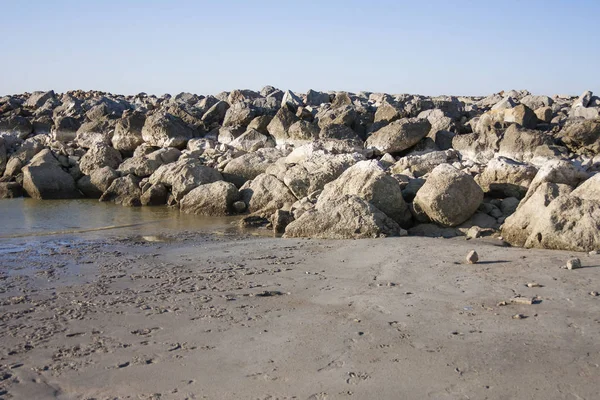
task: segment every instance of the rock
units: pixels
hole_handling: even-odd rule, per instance
[[[140,201],[143,206],[155,206],[164,205],[167,203],[168,195],[169,195],[168,190],[163,184],[159,183],[150,186],[140,197]]]
[[[312,209],[306,211],[296,220],[287,225],[284,237],[305,237],[329,239],[368,238],[391,236],[403,236],[407,233],[394,221],[368,202],[354,195],[344,195],[335,198],[330,201],[322,202]]]
[[[406,114],[403,108],[398,108],[387,102],[383,102],[377,109],[374,116],[374,124],[388,124],[392,122],[400,119],[406,117]]]
[[[296,108],[302,105],[303,105],[303,100],[298,96],[291,91],[289,90],[288,90],[284,92],[282,100],[282,104],[286,104]]]
[[[570,150],[579,153],[581,152],[595,155],[600,152],[600,121],[586,120],[584,121],[574,121],[566,125],[561,132],[561,139]]]
[[[176,162],[163,165],[156,170],[150,177],[149,182],[154,185],[160,183],[171,189],[171,193],[176,201],[180,201],[191,190],[203,184],[212,183],[223,179],[222,175],[215,169],[202,165],[199,160],[191,159],[181,159]]]
[[[293,123],[289,128],[285,137],[279,137],[275,138],[278,145],[290,144],[295,146],[299,146],[317,140],[319,136],[319,130],[318,126],[311,122],[303,120],[300,120]]]
[[[98,119],[100,120],[87,121],[82,124],[77,131],[75,142],[81,147],[86,148],[90,148],[98,144],[110,145],[112,136],[114,132],[114,126],[116,122],[106,119]]]
[[[247,207],[245,202],[243,201],[235,201],[232,206],[236,213],[240,214],[246,211]]]
[[[352,129],[346,125],[342,125],[332,124],[333,125],[328,125],[322,128],[318,134],[318,137],[323,140],[344,140],[353,141],[362,145],[362,140],[358,134]]]
[[[498,110],[505,110],[513,108],[517,106],[517,102],[511,97],[507,96],[492,106],[491,110],[497,111]]]
[[[504,112],[504,123],[515,123],[525,128],[530,129],[534,129],[538,125],[539,121],[534,111],[525,105],[521,104],[514,107]]]
[[[395,121],[373,133],[366,141],[365,147],[373,150],[375,154],[380,155],[387,153],[396,153],[410,148],[415,145],[429,133],[431,126],[428,120],[415,118],[406,118]]]
[[[495,197],[510,197],[523,198],[529,187],[537,172],[537,168],[527,164],[518,162],[505,157],[500,156],[491,160],[488,164],[483,172],[475,177],[476,182],[480,185],[484,192],[488,193]]]
[[[505,132],[503,138],[499,141],[498,155],[513,159],[514,160],[524,162],[535,162],[537,158],[543,160],[539,163],[542,164],[549,158],[554,158],[558,155],[552,148],[554,145],[552,138],[544,133],[539,131],[524,129],[516,125],[511,125]]]
[[[458,153],[453,150],[448,150],[444,151],[436,151],[423,154],[410,155],[400,158],[390,169],[391,174],[403,174],[408,172],[415,177],[421,177],[431,172],[436,167],[441,164],[452,163],[458,161]]]
[[[289,106],[285,105],[280,108],[267,127],[268,132],[275,140],[277,144],[285,144],[289,138],[288,134],[289,130],[292,125],[300,120],[295,114],[293,110],[291,110]]]
[[[550,107],[542,107],[535,110],[535,114],[538,119],[542,122],[546,123],[550,123],[552,121],[553,115],[552,108]]]
[[[460,171],[448,164],[441,164],[433,170],[423,186],[417,193],[413,203],[416,210],[422,211],[433,221],[445,226],[455,226],[464,222],[473,215],[483,200],[483,191],[471,176]]]
[[[569,185],[572,188],[577,186],[581,182],[586,180],[589,176],[585,171],[583,171],[568,161],[562,160],[551,160],[541,167],[531,183],[527,193],[522,201],[523,205],[529,197],[534,194],[538,187],[544,183],[553,183]]]
[[[263,134],[268,135],[268,130],[267,128],[273,117],[272,116],[264,115],[263,115],[255,117],[249,124],[248,123],[247,130],[249,130],[253,129]]]
[[[325,185],[323,191],[318,200],[317,205],[321,202],[332,202],[337,197],[348,194],[355,195],[372,204],[378,209],[396,222],[402,227],[408,227],[411,222],[411,215],[405,202],[402,195],[402,191],[398,181],[386,174],[384,170],[376,160],[369,161],[361,161],[352,166],[345,171],[335,180]]]
[[[220,125],[223,123],[226,114],[230,106],[227,102],[223,101],[219,101],[208,109],[201,119],[208,127],[212,127]]]
[[[248,154],[243,155],[232,160],[227,164],[223,170],[223,173],[226,180],[233,183],[237,186],[240,187],[246,182],[255,178],[266,171],[268,167],[274,163],[278,159],[283,156],[282,152],[276,149],[264,148]]]
[[[246,203],[247,209],[250,213],[259,214],[266,217],[270,217],[277,209],[289,209],[291,205],[297,201],[297,199],[282,181],[271,175],[262,173],[254,179],[245,183],[240,190],[241,199]]]
[[[504,199],[503,199],[500,205],[500,207],[502,214],[506,217],[507,217],[513,214],[517,209],[520,202],[518,198],[512,197],[508,197]]]
[[[124,175],[133,174],[139,177],[147,177],[151,175],[162,165],[172,163],[178,160],[182,152],[175,148],[162,148],[148,154],[135,156],[126,160],[118,167],[118,171]]]
[[[29,163],[23,169],[23,187],[29,196],[36,199],[68,199],[81,197],[81,194],[77,188],[74,180],[71,175],[63,170],[59,161],[55,158],[50,150],[45,149],[33,157]]]
[[[22,116],[18,115],[14,115],[4,118],[0,118],[0,133],[7,134],[15,137],[18,139],[24,139],[28,136],[33,132],[33,126],[30,121],[26,118]]]
[[[227,182],[219,181],[217,182],[201,185],[192,190],[182,198],[180,205],[180,209],[183,213],[211,216],[222,216],[231,214],[233,207],[233,203],[239,199],[239,193],[234,184]]]
[[[469,264],[476,264],[479,260],[479,258],[477,253],[475,250],[471,250],[467,255],[466,258],[466,262]]]
[[[515,213],[508,217],[505,221],[502,227],[502,238],[512,245],[522,247],[528,242],[534,230],[536,221],[539,218],[545,213],[544,209],[554,200],[560,196],[570,193],[573,189],[569,186],[564,184],[549,182],[542,182],[534,188],[534,186],[530,187],[528,194],[525,199],[521,201]]]
[[[6,148],[4,140],[1,136],[0,139],[0,176],[4,173],[6,166],[7,160],[8,160]]]
[[[541,95],[527,95],[520,100],[520,103],[524,105],[537,112],[538,109],[549,107],[553,105],[554,101],[550,97]]]
[[[590,91],[586,91],[573,103],[572,108],[583,107],[588,107],[589,104],[594,94]]]
[[[582,267],[581,262],[579,258],[572,258],[568,260],[566,264],[566,269],[572,270],[573,269],[579,269]]]
[[[409,235],[413,236],[434,237],[452,238],[455,237],[460,236],[463,234],[455,228],[445,227],[441,227],[435,224],[429,223],[423,223],[414,226],[408,230]]]
[[[139,187],[140,179],[132,175],[126,175],[128,176],[121,177],[114,180],[106,191],[102,195],[99,200],[102,202],[112,201],[123,206],[141,206],[140,195],[141,197],[141,191]]]
[[[47,101],[55,98],[55,94],[53,90],[45,92],[40,91],[32,93],[23,106],[36,109],[43,106]]]
[[[316,151],[303,160],[299,158],[289,155],[286,161],[291,160],[290,164],[297,164],[289,166],[286,164],[282,173],[277,174],[278,178],[282,180],[295,196],[300,199],[307,196],[311,193],[323,189],[326,184],[338,178],[345,170],[359,161],[365,158],[358,154],[329,154],[322,151]]]
[[[239,102],[233,104],[227,111],[224,118],[223,122],[223,126],[226,127],[236,126],[245,127],[255,118],[257,113],[254,107],[246,103]]]
[[[268,136],[263,134],[256,130],[252,129],[248,129],[245,133],[229,143],[230,147],[247,152],[252,152],[265,147],[275,147],[275,142]]]
[[[329,125],[344,125],[352,127],[356,124],[357,114],[355,107],[349,104],[344,106],[338,105],[337,106],[335,100],[333,104],[320,108],[315,118],[317,120],[319,128],[322,129]]]
[[[271,219],[271,224],[273,228],[274,233],[279,234],[284,233],[286,228],[294,219],[294,217],[291,212],[282,210],[276,210]]]
[[[194,137],[195,131],[191,128],[179,118],[171,114],[163,112],[160,112],[155,114],[148,116],[142,129],[142,136],[144,141],[150,145],[160,147],[173,147],[181,149],[185,148],[187,141]]]
[[[569,112],[569,117],[577,119],[582,118],[588,120],[596,120],[600,119],[600,107],[590,107],[586,108],[582,107],[576,107]]]
[[[142,131],[146,118],[144,114],[140,112],[135,111],[130,113],[126,112],[120,120],[116,124],[114,134],[111,140],[114,148],[125,153],[133,153],[137,147],[143,143]]]
[[[19,183],[15,182],[0,182],[0,199],[23,197],[23,188]]]
[[[89,175],[96,169],[108,166],[114,169],[118,168],[122,161],[122,157],[119,151],[109,146],[102,144],[97,144],[92,146],[81,159],[79,165],[80,169],[84,174]]]
[[[310,106],[314,106],[317,107],[324,103],[329,103],[330,101],[330,95],[327,93],[316,91],[315,91],[311,89],[307,92],[306,97],[306,104]]]
[[[77,132],[81,125],[77,119],[67,116],[62,117],[55,118],[54,125],[51,130],[52,138],[56,141],[66,143],[76,140]]]
[[[105,191],[109,188],[113,181],[120,176],[114,169],[109,166],[105,166],[97,169],[94,169],[89,176],[82,176],[77,182],[77,187],[86,197],[93,198],[100,198]]]

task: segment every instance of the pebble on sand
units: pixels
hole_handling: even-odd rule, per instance
[[[578,269],[582,267],[581,262],[579,258],[572,258],[568,260],[566,264],[566,269],[572,270],[574,269]]]
[[[472,264],[474,264],[478,262],[479,258],[477,252],[474,250],[472,250],[467,254],[466,259],[467,263]]]

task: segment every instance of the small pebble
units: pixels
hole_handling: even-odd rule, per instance
[[[592,255],[598,255],[600,252],[598,250],[594,250],[592,251],[591,251],[587,254]]]
[[[467,263],[472,264],[474,264],[478,262],[479,258],[477,252],[474,250],[472,250],[467,254],[466,259]]]
[[[526,286],[530,288],[539,288],[544,286],[538,283],[533,282],[531,283],[527,283]]]
[[[566,264],[566,269],[570,270],[577,269],[581,268],[581,262],[579,258],[572,258],[568,260]]]
[[[594,291],[590,292],[590,295],[595,297],[598,296],[599,296],[599,292],[597,291]]]
[[[526,316],[522,314],[515,314],[517,315],[513,315],[512,318],[515,319],[522,319],[526,318]]]

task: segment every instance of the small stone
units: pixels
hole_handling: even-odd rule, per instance
[[[591,251],[587,254],[592,255],[598,255],[600,252],[598,250],[594,250],[592,251]]]
[[[498,303],[497,302],[497,306],[506,306],[507,304],[507,302],[506,301],[502,301]]]
[[[568,260],[566,264],[566,269],[571,270],[581,268],[581,262],[579,258],[572,258]]]
[[[243,201],[237,201],[233,203],[233,207],[236,212],[238,213],[242,213],[246,211],[246,203]]]
[[[533,298],[525,297],[515,297],[511,299],[511,303],[516,304],[526,305],[530,305],[534,304],[534,300]]]
[[[532,283],[527,283],[526,286],[530,288],[539,288],[544,286],[540,284],[535,282],[530,282]]]
[[[467,263],[472,264],[474,264],[478,262],[479,258],[477,253],[474,249],[467,254],[466,259]]]
[[[513,315],[512,318],[513,319],[522,319],[526,318],[526,316],[522,314],[515,314],[517,315]]]
[[[592,291],[591,290],[590,295],[596,297],[600,295],[598,291]]]

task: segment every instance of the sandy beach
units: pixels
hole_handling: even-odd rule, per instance
[[[310,240],[261,237],[225,232],[205,234],[187,232],[165,237],[132,237],[76,242],[53,240],[16,252],[7,252],[1,256],[0,331],[0,399],[393,399],[599,399],[600,395],[600,298],[589,293],[600,290],[600,256],[557,251],[531,250],[506,247],[498,239],[476,240],[405,237],[374,240]],[[573,255],[580,257],[584,268],[574,270],[560,269]],[[475,248],[481,261],[473,266],[465,263],[464,256]],[[510,302],[516,296],[534,300],[532,305]]]

